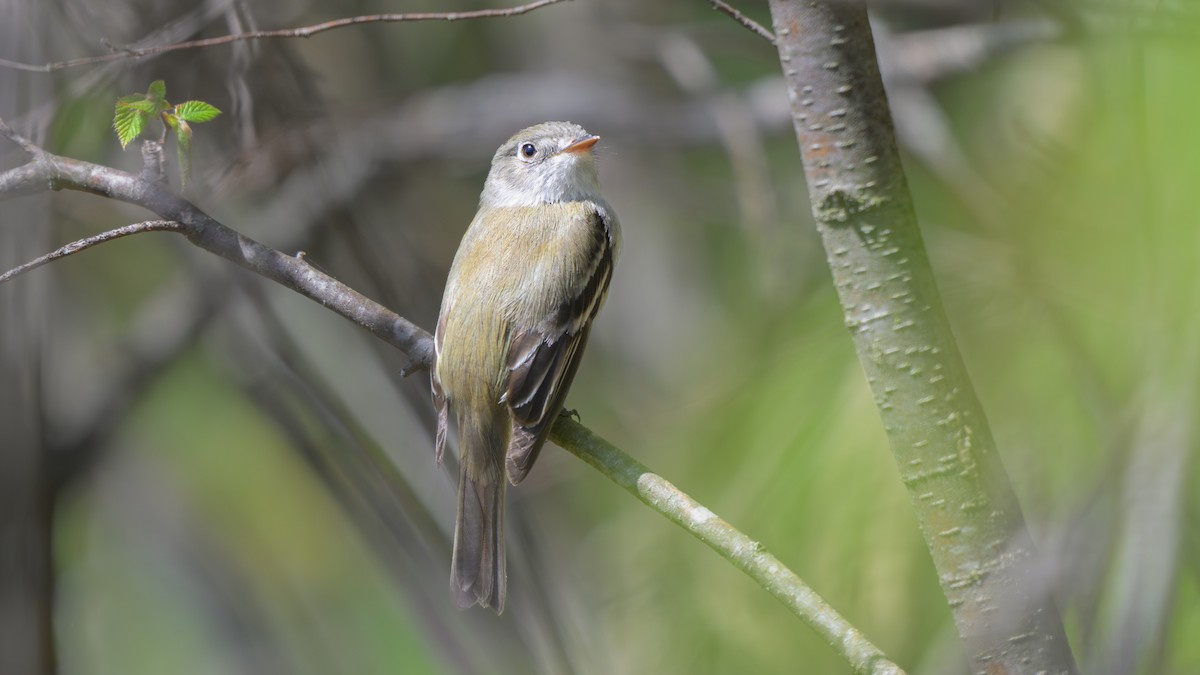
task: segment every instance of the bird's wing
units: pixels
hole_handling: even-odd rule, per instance
[[[611,224],[606,216],[593,209],[587,216],[594,239],[587,254],[584,279],[541,323],[513,334],[508,354],[509,373],[504,399],[513,413],[513,435],[507,452],[506,469],[510,483],[516,484],[523,480],[535,461],[549,431],[561,408],[578,366],[586,344],[592,320],[601,307],[611,279],[616,253]]]
[[[437,358],[441,354],[446,320],[444,312],[439,318],[434,337],[435,351],[435,358],[434,365],[430,369],[430,376],[432,396],[437,416],[437,426],[435,440],[435,453],[436,463],[440,465],[445,448],[448,424],[448,404],[442,386],[437,374]]]

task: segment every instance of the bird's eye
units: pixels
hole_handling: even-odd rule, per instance
[[[526,143],[521,146],[519,151],[521,156],[525,158],[531,158],[537,154],[537,148],[531,143]]]

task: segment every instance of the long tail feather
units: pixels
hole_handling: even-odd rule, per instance
[[[505,433],[496,434],[501,438],[491,438],[489,432],[477,433],[467,425],[460,425],[462,457],[460,464],[459,497],[451,575],[451,589],[457,605],[463,609],[477,603],[501,613],[506,593],[506,574],[503,529],[505,482],[501,468],[506,442]]]

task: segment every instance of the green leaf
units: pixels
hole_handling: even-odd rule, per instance
[[[145,127],[148,114],[135,106],[118,102],[114,115],[113,128],[117,132],[122,149],[125,149],[130,142],[139,136]]]
[[[165,82],[160,79],[151,83],[147,91],[146,97],[153,100],[161,101],[165,101],[166,91]]]
[[[205,102],[196,100],[189,100],[175,106],[175,114],[182,120],[194,123],[200,123],[209,121],[213,119],[221,113],[219,109]]]
[[[156,103],[148,99],[142,94],[134,94],[128,96],[120,97],[117,102],[117,107],[131,107],[153,115],[158,112]]]
[[[181,184],[181,190],[185,189],[191,173],[191,140],[192,132],[189,125],[186,121],[179,119],[174,129],[176,135]]]

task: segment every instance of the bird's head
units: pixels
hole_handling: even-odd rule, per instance
[[[497,149],[481,197],[481,207],[530,206],[598,198],[600,190],[596,163],[592,148],[600,138],[571,122],[546,122],[523,129]]]

